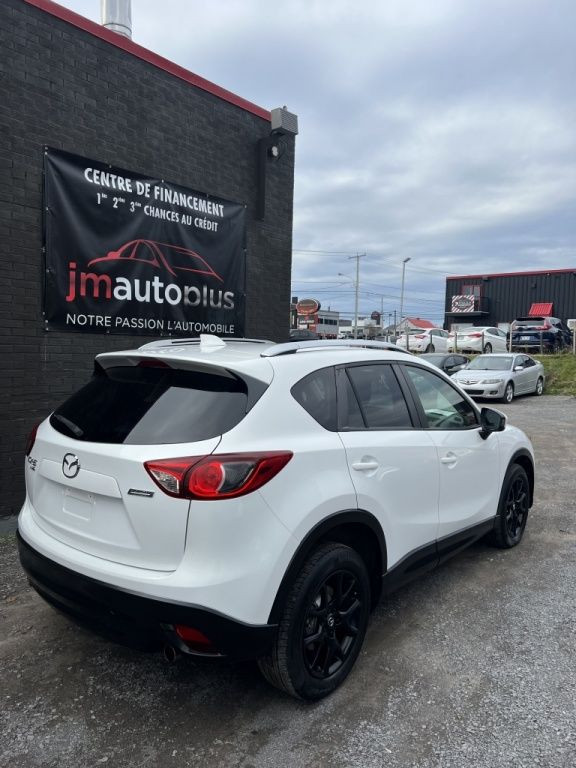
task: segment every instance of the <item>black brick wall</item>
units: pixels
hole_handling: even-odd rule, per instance
[[[279,161],[268,165],[265,221],[256,221],[257,140],[270,134],[270,123],[183,81],[110,44],[20,0],[3,0],[0,12],[0,339],[0,516],[17,513],[23,500],[23,450],[30,428],[90,376],[94,355],[101,351],[138,346],[152,337],[90,335],[44,331],[42,316],[42,166],[44,145],[55,147],[247,205],[247,302],[246,335],[279,340],[287,335],[289,314],[294,154],[294,141],[287,140],[287,150]]]

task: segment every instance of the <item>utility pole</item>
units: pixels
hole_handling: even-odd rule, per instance
[[[356,269],[355,292],[354,331],[354,339],[358,339],[358,315],[359,293],[359,270],[360,258],[364,257],[367,254],[357,254],[353,257],[348,257],[349,259],[354,258],[356,259]]]

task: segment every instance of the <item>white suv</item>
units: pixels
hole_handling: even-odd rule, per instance
[[[162,340],[134,350],[99,354],[92,379],[31,433],[26,453],[27,496],[19,520],[20,558],[31,584],[49,603],[97,631],[141,647],[165,647],[166,652],[256,659],[268,681],[295,696],[315,700],[333,691],[348,674],[361,649],[370,611],[381,595],[489,533],[498,547],[511,547],[521,541],[533,495],[534,463],[530,440],[495,410],[479,408],[438,369],[385,343],[351,341],[274,343],[204,336],[195,340]]]

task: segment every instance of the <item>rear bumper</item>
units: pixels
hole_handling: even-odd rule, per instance
[[[168,602],[136,595],[93,579],[58,564],[36,551],[17,533],[20,561],[31,585],[48,603],[74,620],[100,634],[122,644],[152,651],[166,644],[175,646],[184,653],[208,656],[224,656],[234,659],[254,659],[267,654],[273,641],[276,625],[252,625],[243,623],[219,613],[195,606]],[[176,624],[197,629],[211,641],[210,650],[203,651],[193,650],[182,641],[173,629]]]
[[[539,339],[535,339],[526,341],[522,341],[512,338],[512,350],[516,349],[525,350],[530,349],[538,351],[541,347],[548,350],[553,349],[557,346],[561,347],[565,346],[562,339],[543,339],[541,344]]]

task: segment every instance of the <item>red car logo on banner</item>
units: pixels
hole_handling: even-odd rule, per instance
[[[137,239],[126,243],[117,250],[108,252],[107,256],[92,259],[88,264],[88,268],[96,263],[122,261],[134,261],[148,264],[156,268],[165,268],[173,277],[183,272],[191,272],[213,277],[223,283],[222,279],[198,253],[182,247],[144,239]]]

